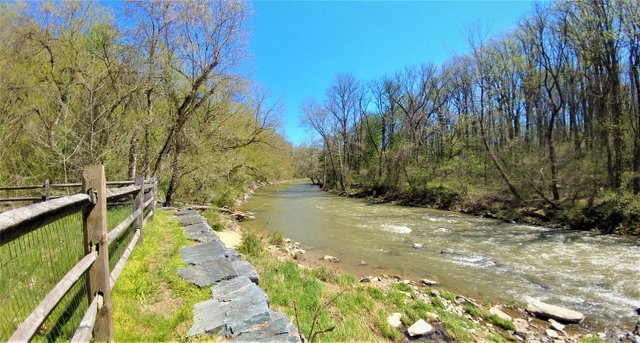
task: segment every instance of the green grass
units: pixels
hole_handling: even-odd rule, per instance
[[[269,242],[270,244],[280,248],[284,247],[284,235],[282,232],[278,231],[274,231],[270,233],[269,234]]]
[[[207,222],[211,228],[215,231],[223,231],[224,229],[224,225],[222,225],[221,221],[221,217],[220,212],[216,209],[214,208],[210,208],[205,211],[201,212],[201,215],[206,218]]]
[[[260,285],[268,294],[271,305],[286,313],[295,323],[296,316],[295,305],[303,334],[309,339],[314,316],[317,316],[314,332],[332,328],[334,329],[316,337],[315,341],[324,342],[347,341],[400,341],[404,339],[403,333],[389,325],[386,320],[388,315],[395,312],[402,313],[401,319],[406,327],[419,319],[428,319],[428,313],[436,313],[443,319],[441,323],[430,322],[441,325],[450,337],[457,341],[470,342],[477,338],[470,334],[468,330],[475,327],[474,323],[460,316],[446,312],[442,303],[442,308],[408,297],[406,293],[415,293],[409,285],[398,283],[385,290],[369,284],[361,284],[352,276],[327,267],[301,268],[292,261],[282,262],[261,249],[259,253],[244,256],[254,265],[261,277]],[[253,247],[259,244],[258,236],[245,235],[243,243]]]
[[[176,274],[176,270],[183,266],[179,253],[180,248],[192,244],[184,235],[177,222],[166,221],[172,215],[167,212],[157,211],[154,220],[148,223],[144,230],[144,243],[135,248],[112,292],[112,298],[115,341],[171,341],[182,340],[190,326],[193,318],[192,307],[196,303],[210,298],[210,290],[206,288],[200,289],[183,280]]]

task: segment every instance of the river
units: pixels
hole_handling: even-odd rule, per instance
[[[346,271],[358,275],[388,273],[414,279],[428,278],[438,280],[444,286],[462,294],[506,302],[514,300],[525,303],[533,299],[537,299],[583,312],[587,317],[587,324],[599,327],[617,327],[632,328],[635,321],[634,309],[640,307],[640,242],[638,238],[607,235],[581,231],[549,229],[540,227],[514,224],[451,212],[386,204],[371,204],[364,200],[339,197],[319,190],[317,186],[301,183],[283,183],[264,186],[241,209],[255,213],[256,219],[242,224],[246,229],[262,231],[280,231],[286,236],[307,246],[316,255],[327,254],[339,257],[342,261],[338,265]],[[413,243],[424,244],[423,249],[413,249]],[[359,261],[365,261],[368,265],[362,266]]]

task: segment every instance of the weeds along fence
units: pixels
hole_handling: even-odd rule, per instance
[[[135,245],[142,242],[144,225],[153,217],[157,190],[157,180],[138,178],[133,181],[106,182],[103,165],[84,167],[82,184],[65,184],[63,188],[79,187],[80,192],[71,195],[25,200],[23,196],[19,201],[42,201],[0,213],[0,340],[13,342],[70,340],[74,342],[103,341],[113,341],[113,325],[110,293]],[[121,187],[107,188],[107,184]]]

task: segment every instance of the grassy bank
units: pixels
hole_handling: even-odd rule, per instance
[[[193,320],[192,309],[194,304],[210,298],[210,291],[207,287],[200,289],[183,280],[177,275],[176,270],[183,266],[179,253],[180,248],[194,243],[185,238],[182,228],[176,222],[167,220],[173,214],[157,210],[154,220],[148,223],[144,229],[144,242],[135,248],[112,292],[112,299],[114,318],[114,332],[116,341],[182,341]]]
[[[419,319],[427,319],[436,329],[435,335],[443,339],[453,339],[463,342],[488,341],[502,342],[514,339],[506,329],[512,329],[513,324],[505,322],[480,310],[470,313],[455,313],[449,310],[456,304],[456,297],[443,289],[430,295],[431,287],[418,287],[400,282],[383,285],[360,283],[355,277],[327,267],[318,267],[312,268],[301,266],[291,260],[283,261],[261,246],[268,244],[255,235],[250,233],[244,235],[240,250],[253,264],[261,276],[260,286],[268,293],[271,304],[287,314],[290,318],[299,320],[302,333],[310,339],[315,335],[315,341],[396,341],[404,339],[405,335],[402,331],[389,325],[386,318],[393,313],[401,313],[401,320],[406,328]],[[485,323],[492,323],[493,329],[486,329]],[[278,243],[271,236],[270,243]]]

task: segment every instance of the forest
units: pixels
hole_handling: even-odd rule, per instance
[[[74,2],[7,2],[0,4],[0,139],[0,185],[40,184],[46,179],[59,182],[79,181],[82,166],[99,163],[104,164],[108,179],[131,179],[137,175],[157,176],[168,206],[177,201],[232,205],[235,197],[253,181],[288,178],[292,147],[279,133],[281,105],[269,93],[239,71],[239,66],[247,57],[247,19],[251,12],[249,3],[233,1],[194,2],[161,1],[122,3],[124,14],[115,17],[113,9],[92,1]]]
[[[640,4],[632,0],[590,0],[575,2],[563,1],[537,5],[511,32],[489,37],[481,26],[469,28],[466,36],[470,53],[451,57],[441,65],[430,63],[408,67],[375,80],[359,80],[350,73],[337,74],[322,99],[309,98],[300,105],[304,123],[321,138],[296,150],[301,172],[325,188],[344,194],[376,197],[412,205],[424,205],[484,215],[506,220],[570,226],[582,229],[599,229],[605,232],[640,232],[640,44]]]

